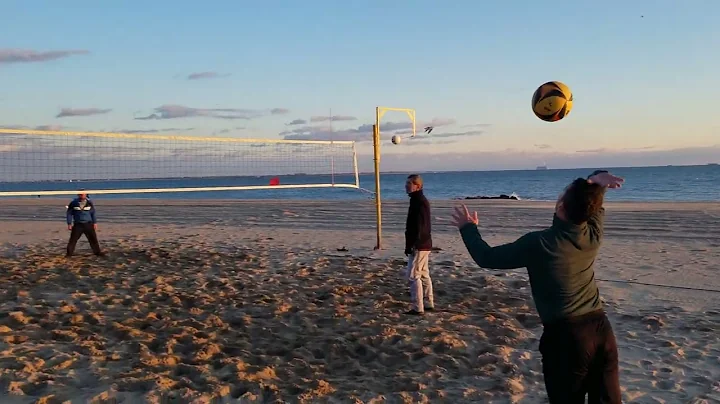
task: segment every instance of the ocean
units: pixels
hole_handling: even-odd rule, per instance
[[[524,200],[545,201],[554,201],[565,186],[575,178],[587,176],[593,169],[550,169],[548,170],[461,172],[439,172],[421,173],[425,183],[425,193],[430,199],[443,200],[477,196],[515,195]],[[612,172],[625,178],[626,184],[621,190],[609,192],[606,199],[612,201],[720,201],[720,165],[704,165],[700,166],[682,166],[607,168]],[[374,174],[360,174],[360,187],[366,190],[335,188],[258,190],[246,191],[198,192],[135,194],[91,195],[95,199],[139,198],[182,199],[287,199],[342,200],[370,199],[374,190]],[[154,179],[148,180],[92,181],[33,183],[0,183],[0,191],[49,190],[106,189],[130,189],[135,188],[267,185],[271,177],[224,177],[218,178]],[[404,192],[404,184],[407,174],[389,173],[381,175],[381,196],[383,200],[399,200],[407,198]],[[295,184],[331,182],[330,176],[317,176],[289,175],[280,177],[281,184]],[[335,175],[336,183],[354,183],[353,175]]]

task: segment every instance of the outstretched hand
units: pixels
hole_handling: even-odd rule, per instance
[[[468,224],[471,223],[478,225],[479,222],[477,213],[476,211],[471,215],[466,206],[462,205],[461,207],[456,207],[452,217],[451,223],[459,229]]]
[[[617,188],[621,188],[624,182],[623,178],[616,176],[608,172],[604,172],[591,176],[587,181],[591,183],[597,184],[604,187],[613,189]]]

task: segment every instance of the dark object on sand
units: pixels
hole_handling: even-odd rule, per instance
[[[462,198],[460,199],[470,200],[474,200],[479,199],[483,200],[490,199],[494,199],[515,200],[519,200],[516,196],[512,195],[508,195],[502,194],[498,196],[470,196]]]

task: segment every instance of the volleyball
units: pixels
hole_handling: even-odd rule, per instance
[[[398,144],[401,142],[402,138],[400,136],[396,135],[394,135],[391,140],[393,144],[397,145]]]
[[[555,122],[561,120],[571,112],[573,104],[573,96],[569,87],[563,83],[556,81],[551,81],[544,84],[537,88],[532,98],[532,108],[534,113],[539,119],[549,122]]]

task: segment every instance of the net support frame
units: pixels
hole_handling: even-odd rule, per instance
[[[375,110],[375,123],[373,126],[373,141],[374,163],[375,185],[376,228],[376,243],[375,250],[382,250],[382,209],[380,189],[380,160],[381,156],[380,149],[381,140],[380,127],[380,122],[385,113],[389,111],[405,112],[411,120],[412,126],[412,132],[411,137],[416,137],[416,114],[415,109],[386,107],[377,106]]]

